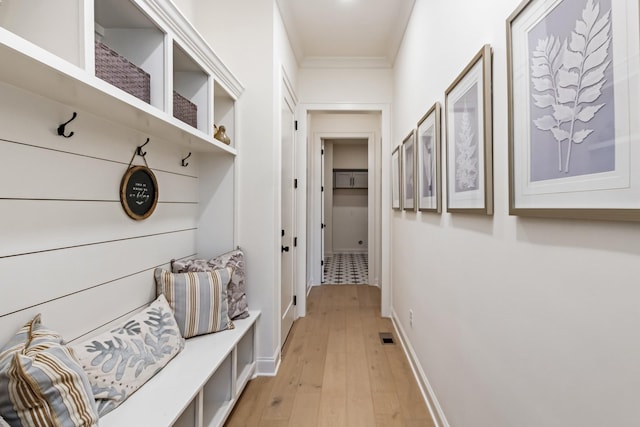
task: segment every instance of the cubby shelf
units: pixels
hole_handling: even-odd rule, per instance
[[[54,49],[33,27],[51,20],[36,11],[30,15],[24,29],[14,22],[7,24],[11,16],[25,6],[14,0],[9,0],[0,10],[0,61],[6,65],[0,68],[0,81],[124,125],[144,133],[151,137],[155,136],[189,148],[194,151],[217,152],[236,156],[236,148],[213,139],[213,123],[224,122],[233,141],[235,118],[235,102],[244,89],[170,0],[77,0],[64,2],[69,12],[73,11],[77,30],[73,34],[84,34],[84,38],[66,40],[74,47],[67,50]],[[96,30],[107,46],[122,54],[151,75],[150,104],[96,77],[94,63],[94,43]],[[198,106],[198,125],[194,127],[173,116],[173,89]],[[217,98],[226,100],[214,108]],[[132,49],[129,43],[130,39],[136,41]],[[13,3],[18,7],[7,9]]]

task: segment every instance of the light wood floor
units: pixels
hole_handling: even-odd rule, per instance
[[[307,316],[296,321],[283,350],[281,366],[276,377],[260,377],[250,381],[225,426],[273,427],[288,426],[302,427],[309,426],[353,427],[434,426],[400,343],[394,333],[395,345],[381,345],[378,332],[393,332],[392,321],[380,317],[380,292],[378,288],[364,285],[326,285],[313,288],[307,301]]]

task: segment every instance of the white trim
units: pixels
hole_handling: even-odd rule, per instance
[[[411,344],[405,334],[401,324],[398,320],[397,313],[392,308],[392,315],[391,319],[401,344],[404,352],[409,360],[412,371],[417,381],[426,404],[436,427],[449,427],[449,424],[444,413],[423,369]]]
[[[214,78],[236,101],[244,90],[241,83],[231,72],[215,53],[211,47],[172,1],[168,0],[136,0],[136,3],[148,13],[152,10],[156,16],[160,18],[175,35],[175,39],[192,57],[203,65],[214,72]]]
[[[305,57],[301,62],[301,68],[341,69],[345,68],[352,69],[385,69],[392,68],[393,65],[389,59],[385,57]]]
[[[380,220],[381,228],[380,249],[381,253],[379,286],[381,290],[381,316],[386,317],[391,317],[391,266],[390,246],[391,238],[391,186],[386,184],[391,181],[390,167],[386,166],[391,164],[391,108],[389,103],[374,103],[370,104],[364,103],[340,103],[314,104],[298,104],[299,133],[308,138],[307,123],[309,112],[334,112],[338,111],[361,112],[381,112],[381,122],[380,148],[381,156],[381,186],[380,190],[381,216]],[[304,149],[304,160],[300,160],[306,167],[308,159],[307,148],[311,144],[308,140],[306,144],[300,144]],[[301,188],[299,196],[304,200],[308,200],[307,188],[310,184]],[[299,208],[304,210],[304,217],[306,218],[307,209],[306,205]],[[305,264],[302,268],[306,272],[306,259]],[[313,285],[313,283],[307,283],[306,286]]]
[[[273,356],[269,358],[256,358],[256,367],[255,371],[254,378],[260,376],[276,376],[278,372],[281,363],[280,350],[281,352],[280,345],[278,345],[275,352]]]

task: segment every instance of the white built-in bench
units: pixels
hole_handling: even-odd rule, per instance
[[[255,372],[256,324],[261,312],[253,310],[247,319],[234,320],[235,328],[212,334],[199,336],[187,339],[185,348],[160,371],[117,408],[100,419],[100,427],[123,427],[127,426],[146,427],[176,426],[181,427],[210,427],[223,425],[245,386]]]

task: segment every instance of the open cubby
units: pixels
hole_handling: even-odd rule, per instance
[[[173,116],[190,125],[206,133],[210,133],[209,130],[211,122],[208,113],[208,103],[209,83],[210,77],[195,60],[193,60],[175,41],[173,44],[173,85],[174,93]],[[188,111],[187,116],[190,116],[193,109],[195,109],[195,123],[186,116],[184,112]]]
[[[233,394],[232,369],[232,353],[229,353],[213,375],[205,385],[202,391],[203,395],[203,426],[217,426],[221,424],[228,414],[234,398]]]
[[[160,137],[195,151],[236,155],[235,142],[235,102],[244,90],[242,86],[172,1],[139,0],[0,0],[0,63],[12,65],[0,68],[0,81],[131,128],[150,136]],[[224,125],[231,140],[231,147],[214,139],[214,123]],[[173,93],[191,115],[182,121],[174,118]],[[117,70],[96,66],[96,56],[115,60]],[[122,72],[126,77],[112,75]]]
[[[236,348],[236,376],[237,392],[239,393],[249,379],[254,370],[255,364],[254,344],[255,342],[255,332],[254,328],[250,328],[247,332],[239,341]]]
[[[198,414],[198,400],[200,395],[198,394],[196,397],[173,424],[172,427],[190,427],[197,426]]]
[[[95,36],[96,42],[101,43],[141,70],[149,74],[150,78],[149,95],[149,103],[159,109],[163,109],[164,103],[165,78],[164,73],[165,54],[164,50],[165,33],[144,13],[129,0],[95,0]],[[128,81],[129,77],[113,74],[114,78],[105,80],[126,91],[117,83],[121,81]],[[141,96],[133,95],[144,100]],[[135,69],[136,76],[131,78],[138,78]]]
[[[84,49],[84,40],[77,35],[82,33],[82,15],[81,15],[83,0],[59,0],[55,1],[47,0],[3,0],[0,6],[0,26],[49,52],[79,67],[84,66],[84,57],[82,53]]]
[[[215,126],[225,126],[225,130],[231,141],[231,145],[235,145],[235,100],[226,89],[224,89],[220,83],[216,81],[213,86],[214,99],[213,103],[214,107],[213,115]]]

